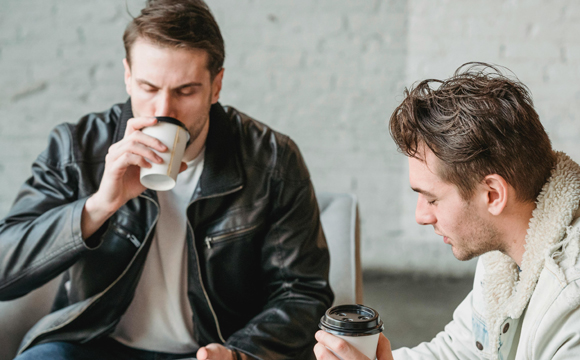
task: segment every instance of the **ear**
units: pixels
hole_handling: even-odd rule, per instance
[[[509,185],[503,177],[497,174],[492,174],[485,177],[482,183],[482,187],[485,204],[489,213],[495,216],[500,215],[507,205],[508,199]]]
[[[212,92],[211,103],[214,104],[219,100],[220,93],[222,88],[222,82],[224,74],[225,69],[223,67],[220,71],[214,78],[211,85],[212,87]]]
[[[124,79],[126,87],[126,91],[130,97],[131,95],[131,70],[130,66],[126,58],[123,59],[124,71],[125,69],[124,75]]]

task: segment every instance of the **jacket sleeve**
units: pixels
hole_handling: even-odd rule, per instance
[[[274,196],[269,228],[266,234],[262,254],[262,270],[266,280],[269,299],[263,310],[244,327],[228,338],[226,344],[260,359],[313,359],[314,334],[317,330],[320,318],[331,305],[334,297],[328,283],[329,261],[329,254],[325,238],[322,230],[317,202],[307,169],[295,144],[289,138],[286,150],[280,157],[280,163],[273,177],[272,190]]]
[[[536,323],[537,328],[536,333],[532,336],[526,336],[527,341],[519,344],[518,351],[528,355],[532,359],[545,360],[552,359],[556,360],[571,359],[580,359],[580,335],[579,331],[580,317],[580,279],[579,279],[568,284],[561,292],[550,306],[543,316]]]
[[[70,161],[71,153],[71,138],[69,128],[65,125],[60,125],[51,132],[47,149],[36,160],[32,166],[32,175],[21,188],[7,217],[0,221],[0,300],[9,300],[22,296],[49,281],[74,263],[80,253],[87,248],[82,238],[80,225],[82,212],[86,199],[79,199],[77,186],[78,182],[74,164]]]

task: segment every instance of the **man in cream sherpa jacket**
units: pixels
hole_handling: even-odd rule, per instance
[[[444,81],[426,79],[406,94],[406,98],[390,118],[391,133],[400,150],[409,157],[410,185],[418,194],[416,221],[422,225],[432,225],[459,260],[467,260],[480,255],[472,291],[455,311],[453,321],[429,343],[423,343],[413,349],[403,348],[392,352],[387,337],[380,337],[377,353],[378,359],[483,359],[516,360],[580,359],[580,166],[563,153],[554,152],[525,85],[504,75],[495,67],[484,64],[469,64],[458,69],[453,77]],[[337,359],[336,353],[343,359],[362,360],[366,358],[344,341],[320,330],[316,335],[318,342],[314,349],[318,360]]]

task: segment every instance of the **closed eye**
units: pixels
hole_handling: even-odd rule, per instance
[[[189,86],[181,88],[180,88],[176,90],[177,95],[183,96],[187,96],[192,95],[195,93],[195,87],[193,86]]]
[[[143,83],[141,86],[141,88],[147,92],[156,92],[158,89],[156,87],[152,86],[149,84]]]

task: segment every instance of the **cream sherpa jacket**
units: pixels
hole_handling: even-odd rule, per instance
[[[557,164],[537,200],[537,206],[530,221],[526,239],[525,251],[520,272],[512,259],[496,251],[483,255],[478,262],[473,290],[454,312],[453,321],[429,343],[424,343],[412,349],[405,348],[393,351],[394,359],[483,359],[516,360],[580,359],[580,166],[562,153],[558,153]]]

